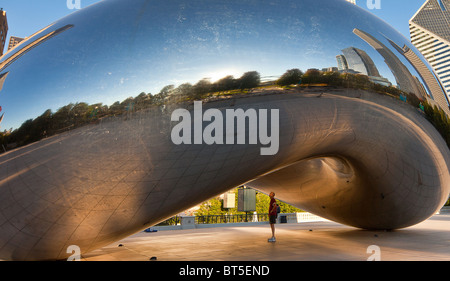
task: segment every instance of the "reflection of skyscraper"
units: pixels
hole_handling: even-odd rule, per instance
[[[69,25],[64,26],[53,31],[47,34],[40,37],[36,38],[25,46],[5,59],[0,64],[0,72],[9,65],[23,55],[44,42],[54,37],[67,30],[72,28],[74,26],[69,24]]]
[[[379,53],[385,60],[385,62],[391,70],[397,81],[398,87],[403,91],[415,94],[418,98],[423,98],[423,89],[417,79],[391,50],[372,35],[356,28],[352,31],[379,52]],[[435,87],[433,83],[435,79],[429,80],[428,76],[424,75],[426,70],[416,63],[414,66],[418,71],[420,68],[421,75],[427,87],[431,92],[433,98],[446,113],[450,115],[450,111],[445,93],[441,87]],[[401,53],[412,63],[413,59],[409,49],[404,49]],[[390,41],[392,45],[394,43]]]
[[[341,55],[337,55],[339,56],[336,56],[337,63],[338,65],[338,69],[339,71],[343,71],[348,69],[348,66],[345,56]]]
[[[365,75],[379,77],[380,75],[373,61],[367,54],[365,51],[352,47],[350,47],[343,50],[342,51],[344,55],[347,62],[348,68]]]
[[[353,73],[357,73],[367,75],[372,82],[386,86],[390,86],[392,85],[389,80],[381,76],[375,64],[368,54],[364,51],[354,47],[350,47],[343,50],[342,51],[344,55],[335,56],[338,64],[338,70],[342,72]]]
[[[0,57],[3,53],[4,47],[5,45],[8,28],[6,13],[7,12],[2,10],[4,9],[0,9]]]
[[[392,72],[397,82],[398,87],[403,91],[416,94],[417,96],[421,97],[421,87],[417,85],[417,80],[413,76],[408,69],[390,49],[373,36],[361,30],[355,28],[353,32],[370,45],[384,58],[386,63]]]
[[[11,36],[10,39],[7,51],[8,51],[13,48],[20,43],[20,42],[24,40],[24,38],[14,37],[16,36]]]
[[[450,9],[450,0],[427,0],[424,4],[412,18],[409,22],[411,38],[411,41],[416,48],[420,51],[430,64],[441,82],[446,92],[447,96],[450,96]]]
[[[389,39],[387,39],[395,49],[407,59],[420,75],[423,81],[426,81],[426,86],[431,95],[434,93],[442,93],[443,89],[439,82],[421,59],[414,53],[415,52],[406,46],[406,45],[402,48]],[[447,102],[444,99],[445,95],[441,94],[436,97],[433,96],[433,99],[439,100],[440,98],[443,105]],[[427,96],[424,93],[423,96]]]
[[[6,73],[1,73],[0,76],[0,91],[2,90],[4,82],[5,81],[7,76],[9,72],[4,72]]]

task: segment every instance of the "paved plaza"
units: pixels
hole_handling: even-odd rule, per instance
[[[409,228],[392,231],[371,231],[358,229],[327,221],[319,222],[280,224],[276,225],[277,242],[273,243],[266,242],[271,233],[269,225],[241,226],[205,228],[151,232],[141,232],[110,245],[83,255],[82,261],[148,261],[152,259],[159,261],[364,261],[377,255],[383,261],[450,261],[450,214],[438,214],[423,222]]]

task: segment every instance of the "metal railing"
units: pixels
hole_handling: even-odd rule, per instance
[[[254,222],[262,222],[270,220],[268,214],[236,214],[234,215],[216,215],[196,216],[195,219],[195,223],[198,224],[210,224],[227,223],[231,223]]]

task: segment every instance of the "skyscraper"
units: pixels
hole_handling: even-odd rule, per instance
[[[347,70],[349,69],[346,59],[344,55],[337,55],[336,58],[338,65],[338,70],[341,71]]]
[[[375,64],[368,54],[364,51],[360,49],[354,47],[350,47],[342,50],[343,55],[337,55],[336,58],[338,66],[338,71],[342,72],[351,73],[357,73],[367,75],[372,82],[386,86],[391,86],[392,84],[389,80],[381,76]]]
[[[384,58],[386,63],[392,72],[396,80],[398,88],[403,91],[410,93],[417,95],[420,99],[423,92],[415,77],[411,73],[408,69],[400,60],[389,48],[376,38],[372,35],[362,30],[355,28],[353,32],[358,36],[365,41],[370,45]],[[441,104],[445,104],[446,112],[449,113],[447,104],[446,100]],[[433,96],[439,96],[438,93],[434,93]],[[444,96],[443,95],[442,90],[440,95]]]
[[[24,40],[24,38],[14,37],[16,36],[11,36],[10,39],[7,51],[8,51],[13,48],[20,43],[20,42]]]
[[[450,9],[450,0],[427,0],[414,16],[410,19],[409,23],[411,39],[412,44],[418,49],[430,64],[444,88],[448,97],[450,97]]]
[[[6,38],[8,30],[8,26],[7,22],[6,11],[3,11],[2,7],[0,10],[0,56],[3,55],[4,45],[5,47]]]
[[[380,75],[374,63],[368,54],[364,51],[360,49],[353,47],[347,48],[342,50],[345,57],[348,68],[368,76],[375,76],[379,77]]]

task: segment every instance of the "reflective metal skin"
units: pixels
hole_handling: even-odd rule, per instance
[[[266,193],[274,190],[276,198],[329,219],[356,227],[372,229],[393,229],[411,226],[430,217],[445,203],[450,191],[450,151],[443,138],[418,108],[418,102],[439,106],[448,114],[448,104],[441,86],[420,54],[407,40],[385,23],[359,8],[342,0],[291,0],[275,1],[193,0],[187,1],[105,0],[72,14],[39,31],[0,59],[0,82],[1,130],[14,130],[2,133],[4,153],[0,154],[0,260],[51,260],[67,258],[69,245],[77,245],[85,253],[121,239],[232,188],[244,184]],[[227,114],[227,109],[279,112],[279,123],[268,122],[267,132],[278,132],[279,142],[274,155],[262,155],[261,148],[269,146],[259,137],[257,144],[250,142],[251,124],[246,126],[242,144],[208,143],[197,138],[209,124],[203,115],[204,127],[197,127],[194,100],[202,101],[202,112]],[[174,130],[181,120],[172,115],[178,109],[185,109],[193,117],[192,143],[174,143]],[[303,71],[301,84],[283,88],[270,82],[295,67]],[[232,129],[231,136],[242,134]]]

